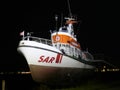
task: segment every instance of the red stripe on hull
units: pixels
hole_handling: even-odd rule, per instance
[[[61,54],[59,53],[58,52],[56,59],[56,63],[59,63],[60,58]]]

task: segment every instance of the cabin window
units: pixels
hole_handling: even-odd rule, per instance
[[[67,46],[70,48],[70,45]]]
[[[66,47],[64,46],[66,45],[62,44],[63,47]]]
[[[69,48],[69,45],[66,45],[67,48]]]
[[[72,48],[73,53],[74,52],[74,48]]]
[[[77,48],[75,48],[75,56],[77,56],[78,50],[77,52]]]
[[[61,48],[61,43],[60,46]]]
[[[56,47],[57,47],[56,43],[55,46]]]
[[[72,46],[72,54],[74,57],[74,48]]]

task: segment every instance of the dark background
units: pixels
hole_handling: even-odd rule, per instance
[[[18,55],[17,51],[17,46],[21,38],[19,34],[21,31],[25,30],[25,32],[33,32],[38,33],[39,37],[50,38],[50,35],[49,30],[53,30],[55,28],[55,24],[54,15],[58,15],[59,18],[62,13],[64,16],[68,16],[69,12],[68,7],[67,0],[45,0],[37,2],[27,1],[29,2],[21,1],[17,1],[13,2],[9,1],[1,3],[2,4],[1,9],[1,15],[0,19],[1,25],[1,44],[0,42],[1,50],[0,69],[1,71],[5,71],[24,70],[26,67],[26,61],[22,60]],[[106,56],[105,60],[119,67],[120,67],[119,53],[120,49],[119,38],[119,14],[119,6],[118,2],[109,1],[83,0],[70,0],[70,3],[72,14],[76,15],[80,21],[79,27],[76,32],[78,39],[78,40],[81,44],[82,49],[85,50],[88,48],[88,51],[94,55],[98,54]]]

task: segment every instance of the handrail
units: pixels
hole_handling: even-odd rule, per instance
[[[52,44],[51,40],[47,39],[41,38],[30,36],[26,36],[22,39],[24,40],[33,41],[37,41],[35,42],[46,44],[52,46]]]

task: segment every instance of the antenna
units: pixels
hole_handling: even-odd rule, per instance
[[[58,29],[57,26],[58,19],[58,15],[55,15],[56,25],[56,31]]]
[[[69,0],[67,0],[69,12],[71,18],[72,18],[71,7],[70,9],[70,4]]]
[[[62,24],[63,20],[63,14],[61,12],[61,28],[63,24],[63,22]]]

